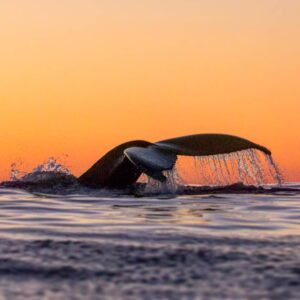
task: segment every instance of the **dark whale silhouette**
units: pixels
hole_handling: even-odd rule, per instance
[[[262,146],[240,137],[223,134],[197,134],[174,138],[152,143],[141,140],[130,141],[117,146],[108,152],[83,174],[78,179],[81,184],[89,187],[102,188],[122,188],[134,184],[142,173],[146,173],[149,176],[160,181],[164,181],[167,179],[162,172],[173,168],[177,159],[177,155],[190,156],[205,156],[210,155],[225,154],[248,149],[255,149],[263,152],[271,156],[271,151]]]

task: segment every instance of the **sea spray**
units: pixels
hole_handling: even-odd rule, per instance
[[[70,169],[66,166],[66,162],[67,156],[65,155],[58,158],[50,157],[42,163],[33,168],[30,172],[26,172],[29,168],[24,166],[23,162],[16,162],[11,165],[11,172],[10,181],[5,181],[0,183],[0,186],[6,187],[21,188],[31,192],[34,191],[34,192],[54,194],[66,194],[71,193],[75,191],[84,191],[84,187],[80,185],[76,177],[71,173]]]
[[[56,172],[69,174],[71,173],[68,167],[62,162],[59,161],[62,159],[54,157],[49,157],[48,159],[41,164],[35,167],[32,171],[33,172]]]
[[[33,168],[30,172],[23,171],[24,165],[22,161],[18,161],[11,164],[10,179],[13,181],[21,180],[22,181],[34,181],[43,180],[47,178],[47,176],[52,178],[56,174],[72,175],[69,169],[66,164],[67,155],[64,155],[60,158],[50,157],[42,163]]]
[[[275,163],[271,156],[255,149],[248,149],[240,151],[226,154],[203,156],[199,156],[187,157],[179,156],[177,162],[172,170],[163,172],[167,179],[165,182],[160,182],[145,175],[147,184],[144,192],[163,193],[176,193],[180,186],[189,184],[205,186],[225,186],[237,183],[241,183],[245,185],[250,185],[259,186],[272,183],[282,185],[283,179],[278,167]]]
[[[11,164],[10,175],[10,180],[14,181],[18,180],[21,176],[20,165],[22,165],[22,163],[16,162],[15,162]]]

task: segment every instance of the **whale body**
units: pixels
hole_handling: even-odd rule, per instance
[[[93,165],[82,175],[78,179],[81,184],[89,187],[102,188],[123,188],[131,185],[135,183],[142,173],[144,173],[153,178],[160,181],[166,181],[163,171],[171,170],[175,165],[178,155],[185,156],[204,156],[224,154],[250,149],[255,149],[263,152],[271,156],[271,152],[267,148],[240,137],[224,134],[196,134],[159,141],[154,143],[142,140],[136,140],[127,142],[119,145],[108,152]]]

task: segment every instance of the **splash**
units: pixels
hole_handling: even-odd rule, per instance
[[[49,157],[48,159],[41,164],[36,167],[31,171],[34,172],[55,172],[60,173],[71,174],[71,173],[68,167],[66,166],[61,162],[60,163],[60,159],[53,157]]]
[[[50,157],[41,164],[40,164],[35,167],[29,172],[23,171],[29,168],[24,163],[19,161],[12,164],[11,167],[11,172],[10,181],[4,181],[0,183],[0,187],[19,188],[32,192],[55,194],[66,194],[81,190],[81,186],[80,186],[76,177],[72,174],[70,170],[66,165],[66,160],[68,157],[66,154],[58,158],[54,157]]]
[[[10,175],[10,179],[11,181],[15,181],[19,180],[22,176],[23,175],[26,173],[21,171],[21,170],[23,163],[22,161],[16,161],[18,162],[14,162],[11,164]]]
[[[152,193],[162,193],[164,194],[169,193],[174,194],[176,193],[178,189],[183,183],[177,170],[176,164],[172,170],[167,171],[163,171],[164,176],[165,175],[167,179],[165,182],[161,182],[152,178],[152,177],[148,176],[144,173],[142,179],[138,181],[142,181],[147,184],[146,185],[144,192],[147,194]]]
[[[42,163],[33,168],[31,172],[25,172],[22,168],[24,165],[22,161],[15,162],[11,164],[10,179],[13,181],[32,181],[30,182],[36,181],[43,180],[51,178],[52,179],[56,174],[61,175],[72,175],[70,170],[65,164],[65,160],[67,159],[67,155],[65,155],[60,158],[50,157]]]
[[[251,149],[226,154],[188,157],[179,156],[175,166],[171,171],[164,171],[164,175],[167,177],[167,181],[162,183],[147,176],[146,177],[146,183],[145,193],[175,193],[183,185],[217,186],[216,187],[231,185],[237,183],[241,183],[248,186],[252,185],[257,186],[261,186],[267,184],[274,184],[281,185],[283,182],[283,178],[277,166],[271,156],[257,150]]]

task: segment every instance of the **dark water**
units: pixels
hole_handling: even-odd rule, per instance
[[[166,195],[159,197],[147,197],[137,198],[126,196],[114,196],[103,192],[72,194],[62,196],[56,195],[33,194],[17,189],[0,189],[0,299],[299,299],[300,291],[300,185],[293,185],[299,192],[279,192],[272,194],[206,194],[199,196],[178,196]]]

